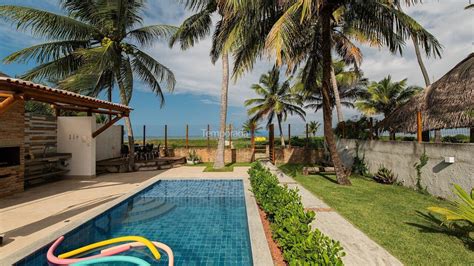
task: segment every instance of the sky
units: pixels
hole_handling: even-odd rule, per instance
[[[135,131],[141,131],[142,125],[146,124],[151,135],[162,135],[163,124],[168,124],[172,135],[184,132],[185,124],[190,124],[191,135],[199,135],[208,123],[213,128],[217,128],[219,119],[221,79],[221,62],[211,63],[209,56],[211,40],[207,38],[191,49],[182,52],[177,45],[171,50],[165,42],[158,42],[152,47],[146,49],[154,58],[171,69],[175,75],[177,82],[174,92],[165,92],[166,102],[161,109],[158,98],[147,88],[136,81],[135,90],[130,106],[134,109],[131,117]],[[444,47],[441,59],[437,58],[425,58],[425,63],[432,82],[438,79],[474,50],[474,11],[467,11],[463,9],[470,0],[424,0],[423,4],[404,8],[406,12],[414,18],[436,37]],[[392,54],[383,48],[379,49],[362,47],[364,58],[361,68],[368,79],[378,81],[390,74],[395,81],[407,78],[410,85],[425,85],[414,52],[412,43],[408,40],[402,56]],[[273,62],[272,58],[264,58],[255,65],[252,72],[246,74],[236,82],[232,82],[229,89],[229,98],[228,121],[236,127],[240,127],[247,117],[244,101],[255,96],[249,86],[258,82],[260,75],[271,69]],[[144,24],[167,24],[179,26],[191,13],[175,0],[149,0],[144,16]],[[0,59],[18,50],[45,41],[40,38],[34,38],[26,32],[18,32],[10,25],[0,20]],[[54,12],[61,12],[57,0],[0,0],[0,4],[12,4],[29,6]],[[27,64],[4,64],[0,62],[0,71],[13,76],[18,75],[35,66],[34,62]],[[290,117],[287,122],[292,124],[296,131],[303,131],[304,123],[300,118]],[[307,121],[322,121],[322,113],[307,110]],[[351,109],[344,109],[345,119],[359,115],[358,111]]]

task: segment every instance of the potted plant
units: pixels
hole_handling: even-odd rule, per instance
[[[193,151],[190,151],[186,159],[188,165],[194,165],[199,164],[201,160],[199,156],[197,154],[195,150],[191,150]]]

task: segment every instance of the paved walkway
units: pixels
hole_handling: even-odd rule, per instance
[[[306,189],[292,178],[283,173],[271,163],[265,161],[264,165],[269,168],[271,172],[277,176],[281,184],[287,184],[289,188],[298,188],[302,198],[302,202],[305,208],[316,210],[316,220],[311,224],[313,228],[318,228],[321,232],[335,240],[339,241],[344,248],[346,255],[343,259],[345,265],[403,265],[401,262],[383,248],[368,237],[348,221],[336,212],[332,210],[329,206]]]

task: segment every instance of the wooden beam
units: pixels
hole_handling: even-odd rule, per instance
[[[1,114],[7,111],[7,109],[13,105],[16,102],[17,98],[16,98],[12,95],[10,96],[9,96],[1,102],[0,103],[0,114]]]
[[[82,112],[89,112],[95,113],[106,114],[111,116],[114,115],[119,115],[123,113],[119,112],[106,110],[92,109],[85,107],[81,107],[68,105],[54,104],[55,108],[65,110],[75,111]]]
[[[104,125],[100,128],[94,132],[93,131],[92,137],[95,138],[104,131],[114,124],[122,118],[122,116],[117,116],[110,121],[109,121]]]

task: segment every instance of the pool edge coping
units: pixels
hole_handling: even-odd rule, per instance
[[[144,182],[126,194],[122,195],[110,202],[106,203],[91,210],[80,219],[75,220],[52,232],[49,235],[39,239],[5,256],[0,265],[13,265],[32,254],[40,248],[45,246],[51,243],[61,236],[77,228],[85,223],[133,196],[161,180],[201,180],[205,179],[210,180],[225,180],[230,178],[226,177],[220,178],[216,177],[204,178],[196,177],[195,179],[183,177],[181,178],[161,176],[159,174]],[[238,180],[242,180],[243,184],[245,202],[247,218],[247,222],[251,247],[253,265],[274,265],[265,235],[258,211],[258,207],[250,189],[250,183],[248,178],[236,176],[232,179]]]

